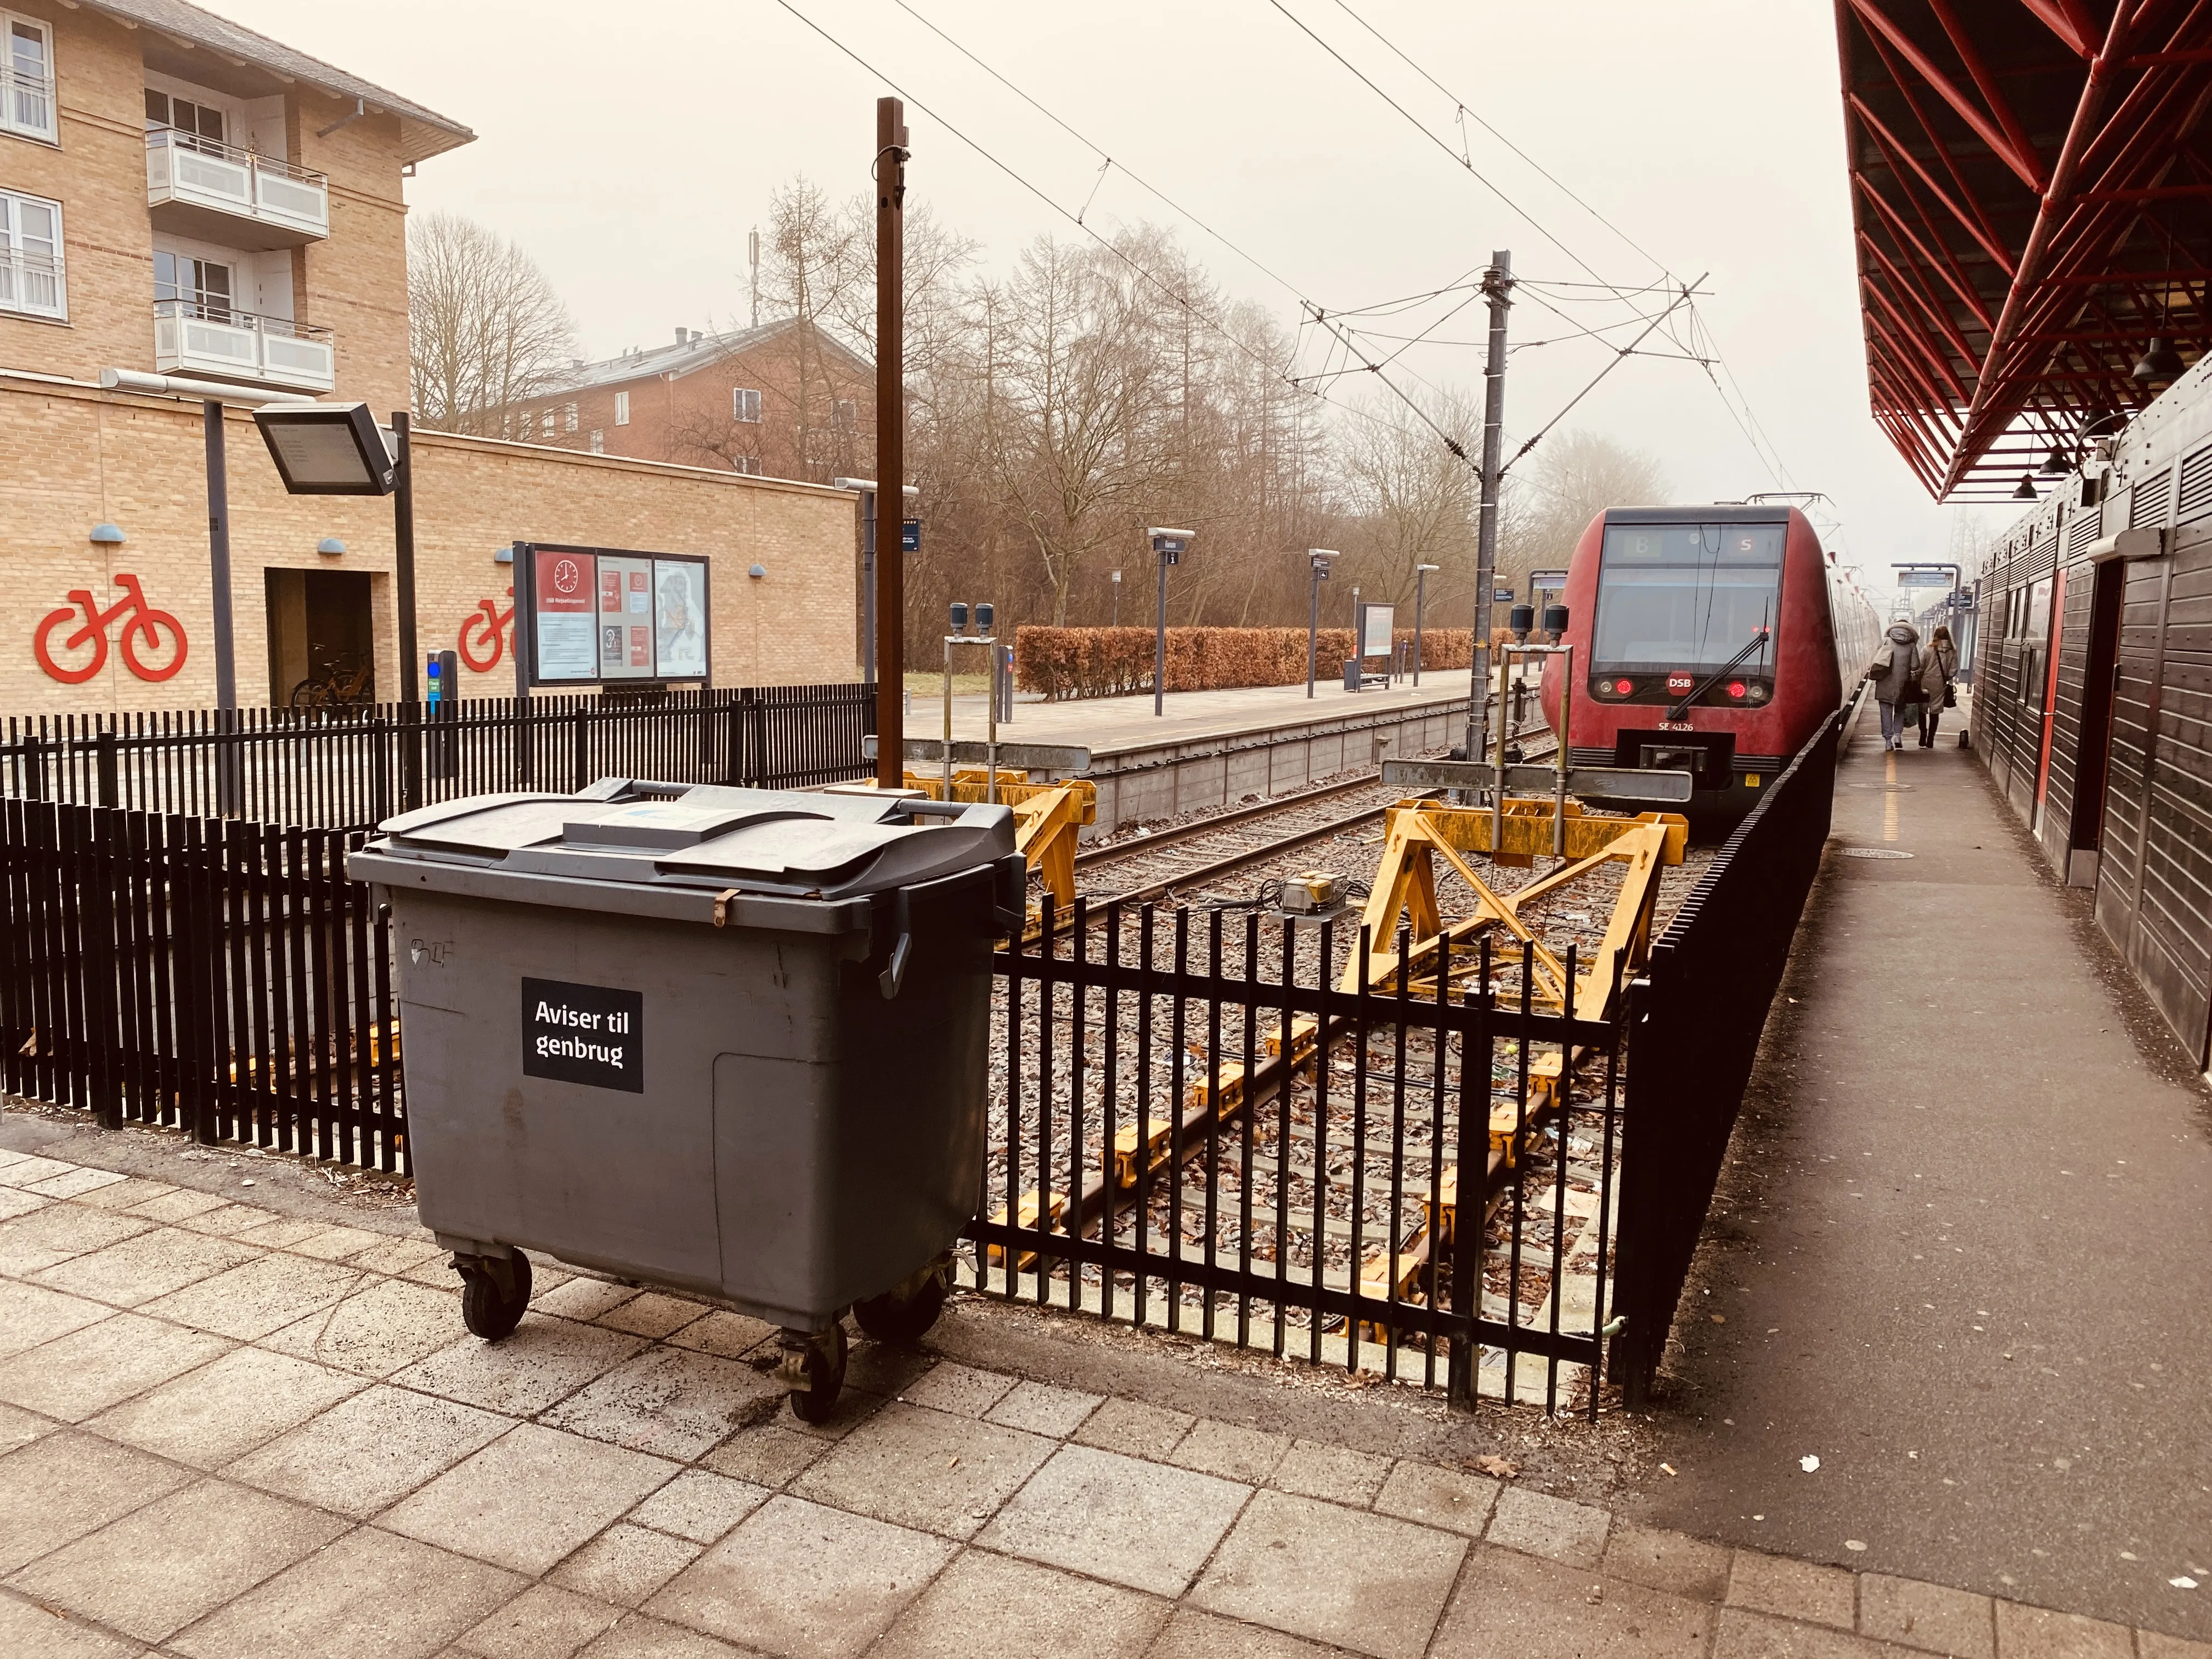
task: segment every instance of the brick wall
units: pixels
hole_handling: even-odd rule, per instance
[[[198,407],[0,373],[0,467],[8,511],[0,515],[0,714],[89,709],[155,709],[210,705],[214,682],[203,431]],[[517,538],[708,555],[712,562],[714,677],[718,684],[799,683],[854,676],[854,498],[822,488],[524,445],[422,433],[416,446],[418,632],[422,652],[456,647],[460,628],[484,599],[507,611],[511,570],[493,552]],[[237,679],[242,704],[267,702],[270,685],[264,569],[349,570],[370,574],[379,689],[389,696],[398,688],[390,501],[284,495],[251,416],[234,410],[227,422]],[[82,588],[102,607],[124,598],[113,578],[137,575],[149,605],[174,614],[188,639],[185,666],[165,681],[138,678],[113,649],[101,674],[81,684],[61,684],[44,672],[32,648],[40,621]],[[511,659],[483,675],[462,672],[463,695],[511,695]],[[104,520],[121,526],[128,539],[118,548],[90,544],[89,530]],[[50,648],[66,669],[89,658],[61,650],[74,620],[55,631]],[[343,557],[318,555],[317,542],[333,535],[347,544]]]

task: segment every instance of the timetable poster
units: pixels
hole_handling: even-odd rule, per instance
[[[592,682],[600,676],[593,617],[596,560],[589,553],[542,549],[535,550],[533,629],[536,648],[536,678],[544,682]]]
[[[648,557],[603,553],[598,556],[598,598],[599,677],[605,680],[653,678],[656,675],[651,596],[653,561]]]

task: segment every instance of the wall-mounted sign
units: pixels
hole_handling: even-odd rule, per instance
[[[554,686],[708,679],[710,670],[708,560],[703,557],[517,542],[518,592],[515,611],[519,625],[527,618],[530,684]]]
[[[907,552],[919,552],[921,544],[921,523],[916,520],[902,520],[901,530],[901,550]]]
[[[99,608],[88,588],[68,591],[70,605],[49,613],[33,631],[33,655],[48,677],[67,684],[80,684],[94,678],[106,667],[110,646],[107,629],[119,620],[123,624],[118,641],[125,664],[137,678],[156,683],[173,677],[185,665],[188,641],[176,617],[148,605],[137,575],[118,573],[112,580],[125,596],[112,606]],[[77,624],[59,640],[60,658],[55,654],[55,634],[66,624]]]

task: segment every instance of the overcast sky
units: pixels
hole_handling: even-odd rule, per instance
[[[803,172],[840,197],[866,189],[876,100],[894,79],[913,100],[910,190],[1002,266],[1035,235],[1083,236],[1051,204],[1102,227],[1146,219],[1172,227],[1225,287],[1297,324],[1300,300],[1350,310],[1455,283],[1500,247],[1535,282],[1644,284],[1662,270],[1470,122],[1471,159],[1524,218],[1265,0],[1123,0],[1077,7],[1012,0],[909,0],[915,9],[1116,159],[1113,170],[890,0],[791,0],[878,70],[872,74],[771,0],[635,0],[621,7],[554,0],[210,0],[216,9],[471,125],[478,142],[422,165],[410,203],[463,212],[526,246],[568,301],[594,358],[745,316],[745,238],[776,185]],[[1833,18],[1828,7],[1761,0],[1589,0],[1533,7],[1478,0],[1282,0],[1428,127],[1457,147],[1456,97],[1681,279],[1710,271],[1696,309],[1774,453],[1764,458],[1697,364],[1631,357],[1568,420],[1658,456],[1675,500],[1694,501],[1792,486],[1834,499],[1846,557],[1884,572],[1890,561],[1945,556],[1955,510],[1934,507],[1869,419],[1854,283]],[[1571,339],[1515,353],[1506,418],[1516,443],[1550,419],[1610,355],[1526,297],[1512,313],[1516,341]],[[1392,372],[1480,395],[1477,347],[1415,346]],[[1440,340],[1480,340],[1479,303],[1436,331]],[[1575,305],[1558,289],[1540,291],[1583,319],[1625,318],[1619,303]],[[1361,27],[1370,22],[1452,92],[1447,98]],[[949,123],[1018,173],[1049,204],[947,129]],[[1306,328],[1305,362],[1319,368],[1326,340]],[[1177,202],[1187,218],[1143,190],[1131,173]]]

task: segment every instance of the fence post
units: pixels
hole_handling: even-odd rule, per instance
[[[1646,1158],[1657,1158],[1656,1137],[1662,1125],[1644,1121],[1666,1116],[1662,1094],[1668,1078],[1665,1059],[1658,1051],[1662,1033],[1652,1018],[1655,995],[1652,972],[1661,967],[1662,945],[1655,945],[1646,974],[1630,982],[1626,1003],[1627,1083],[1623,1097],[1619,1211],[1613,1272],[1613,1309],[1626,1322],[1610,1341],[1605,1366],[1622,1389],[1625,1408],[1633,1411],[1645,1407],[1656,1353],[1650,1347],[1651,1298],[1645,1291],[1639,1241],[1647,1241],[1657,1222],[1652,1212],[1653,1182],[1665,1179],[1656,1170],[1646,1170]]]
[[[592,781],[590,775],[590,708],[580,697],[572,714],[572,790],[580,791]]]
[[[22,798],[32,800],[46,799],[44,743],[42,732],[27,729],[21,740],[20,750],[22,769]]]
[[[96,760],[97,805],[111,808],[118,805],[118,748],[116,733],[112,726],[103,726],[95,738]]]

